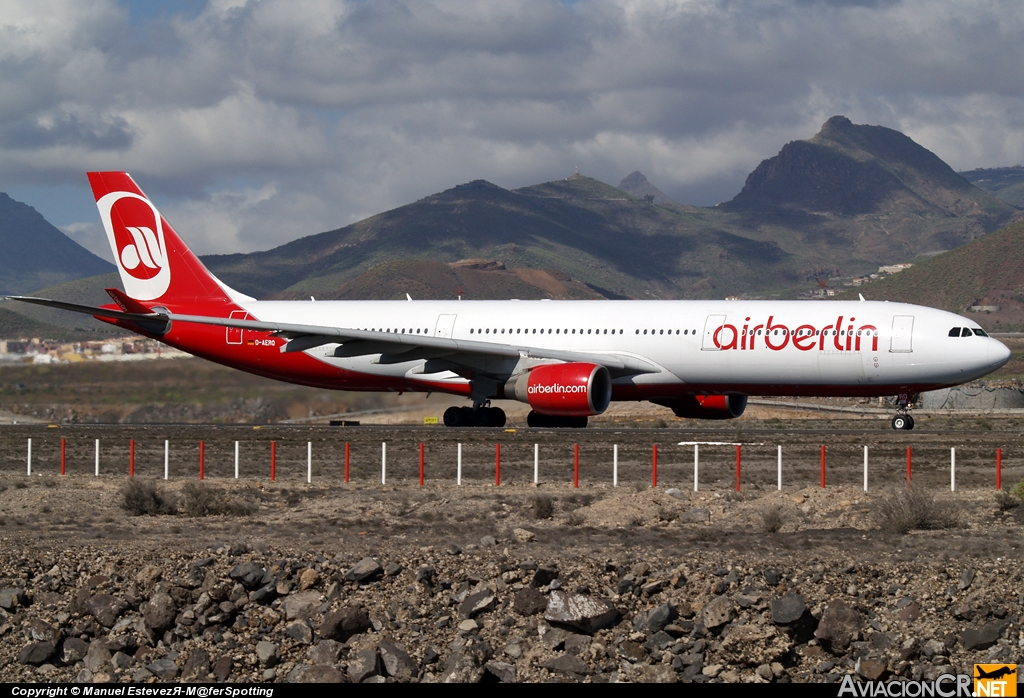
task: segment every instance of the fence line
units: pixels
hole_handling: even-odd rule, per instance
[[[734,442],[680,442],[680,446],[693,446],[693,488],[696,493],[700,488],[700,446],[735,446],[735,490],[740,492],[742,480],[742,446],[764,446],[764,443],[743,444]],[[658,487],[659,445],[651,444],[651,488]],[[580,445],[576,442],[573,446],[573,487],[578,488],[581,474]],[[612,444],[612,487],[619,487],[619,444]],[[777,490],[781,491],[783,486],[783,446],[776,445]],[[136,468],[136,440],[131,438],[128,445],[128,477],[134,477]],[[1002,447],[997,447],[995,455],[995,488],[1002,490]],[[820,444],[820,487],[826,488],[827,458],[826,444]],[[312,441],[306,441],[306,482],[311,485],[313,478],[313,464]],[[501,486],[501,442],[495,444],[494,486]],[[463,478],[463,444],[459,442],[456,453],[456,484],[461,487]],[[863,445],[863,491],[869,491],[869,445]],[[911,488],[913,475],[913,447],[906,446],[906,486]],[[540,464],[539,443],[533,445],[533,484],[540,484]],[[956,447],[950,447],[950,492],[956,492]],[[163,478],[168,481],[170,474],[170,439],[164,439]],[[26,476],[33,475],[33,438],[29,437],[26,443]],[[381,485],[387,484],[387,442],[381,442]],[[419,485],[425,486],[425,444],[419,442]],[[60,438],[60,473],[65,476],[67,464],[67,438]],[[276,439],[270,442],[270,481],[276,480]],[[205,479],[205,439],[199,441],[199,480]],[[234,479],[240,478],[240,458],[241,442],[236,440],[234,444]],[[95,439],[94,476],[99,476],[101,463],[101,439]],[[350,482],[350,443],[345,441],[344,482]]]

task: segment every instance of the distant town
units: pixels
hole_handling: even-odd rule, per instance
[[[154,340],[141,337],[129,337],[116,340],[69,342],[62,342],[41,338],[33,338],[0,340],[0,365],[23,364],[55,364],[93,361],[108,362],[165,359],[188,357],[189,354],[162,344]]]

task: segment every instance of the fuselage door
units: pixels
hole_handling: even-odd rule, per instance
[[[726,315],[709,315],[706,320],[702,344],[702,350],[709,351],[720,351],[720,344],[716,342],[717,336],[726,320]]]
[[[439,315],[437,320],[434,337],[451,338],[457,315],[451,314],[453,315]]]
[[[227,327],[226,330],[226,343],[229,345],[240,345],[243,341],[243,330],[240,328]],[[242,320],[249,319],[249,316],[247,312],[243,310],[236,310],[230,312],[230,319],[235,319]]]
[[[909,353],[913,351],[912,346],[912,339],[914,320],[914,316],[909,316],[902,315],[893,317],[890,353]]]

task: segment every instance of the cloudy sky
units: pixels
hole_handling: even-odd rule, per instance
[[[109,258],[84,173],[96,169],[127,169],[188,242],[200,253],[262,250],[298,237],[335,228],[478,177],[511,188],[568,176],[576,169],[614,185],[636,168],[679,201],[708,205],[732,198],[749,171],[789,140],[811,137],[831,114],[900,129],[958,169],[1024,164],[1024,4],[1017,0],[530,0],[370,0],[164,0],[0,0],[0,190],[32,205],[81,243]]]

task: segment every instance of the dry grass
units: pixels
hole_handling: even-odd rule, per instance
[[[554,510],[554,506],[552,498],[546,495],[537,495],[532,500],[532,511],[534,519],[540,520],[552,518]]]
[[[121,497],[120,508],[132,516],[145,516],[176,514],[177,509],[172,499],[164,495],[156,483],[152,481],[137,479],[131,479],[121,489]]]
[[[221,515],[230,516],[248,516],[256,512],[258,508],[254,502],[228,496],[223,489],[218,487],[194,482],[188,482],[182,488],[180,503],[182,513],[193,518]]]
[[[763,507],[760,512],[760,517],[761,529],[767,533],[775,533],[779,532],[785,523],[786,518],[783,506],[779,504],[774,504]]]
[[[954,503],[937,501],[932,494],[923,489],[911,487],[907,489],[897,489],[885,494],[876,501],[876,511],[879,527],[885,532],[903,534],[916,530],[940,530],[958,528],[961,523],[960,510]]]

